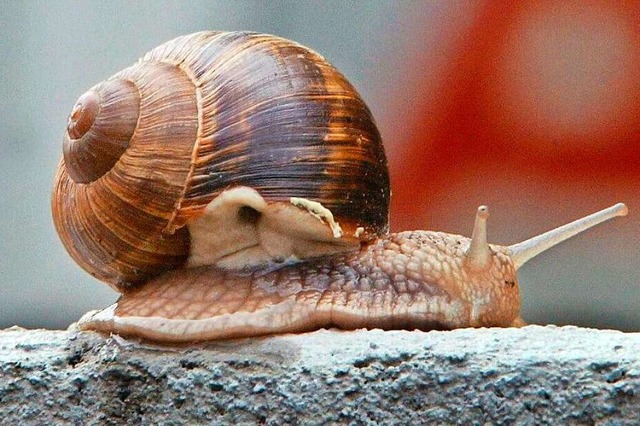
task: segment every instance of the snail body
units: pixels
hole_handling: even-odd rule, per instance
[[[488,267],[480,271],[472,271],[465,267],[464,251],[470,239],[454,235],[422,231],[409,231],[381,238],[361,250],[321,257],[271,270],[261,270],[240,274],[209,266],[170,271],[125,294],[117,304],[103,311],[88,313],[81,322],[85,327],[106,331],[111,331],[163,341],[206,340],[288,332],[297,332],[333,327],[344,329],[368,328],[429,330],[468,327],[519,325],[519,296],[514,268],[505,250],[497,248]],[[185,306],[184,294],[199,295]],[[457,277],[465,276],[465,285],[459,287]]]
[[[102,82],[80,97],[70,115],[52,199],[54,222],[67,251],[85,269],[123,294],[116,304],[101,311],[87,313],[79,322],[79,328],[109,331],[161,341],[192,341],[310,330],[324,327],[449,329],[463,327],[522,325],[516,269],[537,253],[597,223],[627,212],[623,203],[519,244],[508,246],[488,245],[486,234],[487,207],[479,207],[471,238],[430,231],[388,233],[389,179],[383,145],[371,113],[350,83],[318,54],[291,41],[255,33],[202,32],[174,39],[152,50],[135,65]]]

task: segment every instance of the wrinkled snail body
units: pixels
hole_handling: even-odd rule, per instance
[[[81,96],[70,114],[52,200],[54,223],[67,251],[86,270],[123,294],[115,305],[83,316],[78,327],[138,336],[159,341],[192,341],[310,330],[324,327],[448,329],[466,327],[522,325],[516,270],[531,257],[563,240],[613,216],[626,214],[626,206],[619,204],[525,242],[506,247],[486,243],[487,207],[480,206],[471,238],[430,231],[416,231],[388,234],[389,182],[384,148],[370,111],[348,81],[319,55],[293,42],[273,36],[242,32],[202,32],[174,39],[148,52],[139,62],[94,87]]]

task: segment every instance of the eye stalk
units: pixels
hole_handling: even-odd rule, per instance
[[[489,210],[487,206],[483,205],[478,208],[469,248],[466,253],[466,258],[472,268],[480,270],[487,267],[491,261],[491,252],[487,240],[487,220],[489,216]]]
[[[508,248],[510,252],[515,268],[518,269],[532,258],[565,240],[601,223],[618,216],[626,216],[628,212],[627,206],[623,203],[619,203],[590,215],[527,240],[510,246]]]

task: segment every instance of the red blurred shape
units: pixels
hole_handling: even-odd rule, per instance
[[[528,2],[488,1],[468,32],[461,37],[457,52],[440,76],[438,104],[417,104],[418,123],[401,159],[392,158],[391,171],[394,190],[392,200],[392,226],[395,230],[426,227],[428,219],[434,211],[455,214],[462,207],[470,211],[466,204],[469,200],[454,200],[446,192],[456,187],[458,197],[464,192],[470,198],[488,200],[497,197],[519,200],[527,190],[527,179],[551,183],[558,188],[544,193],[532,182],[533,196],[545,199],[550,205],[577,202],[562,191],[563,183],[576,181],[598,182],[598,192],[616,194],[624,187],[631,191],[640,180],[640,11],[637,2],[576,1],[554,2]],[[432,81],[423,87],[434,87]]]

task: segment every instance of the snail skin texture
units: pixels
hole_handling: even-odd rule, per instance
[[[470,327],[522,325],[517,270],[532,257],[579,232],[628,211],[621,203],[519,244],[504,247],[486,243],[487,207],[478,208],[471,238],[431,231],[388,232],[389,180],[384,147],[370,111],[351,84],[318,54],[291,41],[268,35],[244,32],[202,32],[176,38],[150,51],[134,65],[95,86],[79,98],[70,115],[63,142],[63,155],[56,175],[52,201],[54,224],[68,252],[82,268],[123,294],[113,306],[87,314],[77,324],[82,329],[112,332],[172,343],[313,330],[320,328],[447,329]]]

